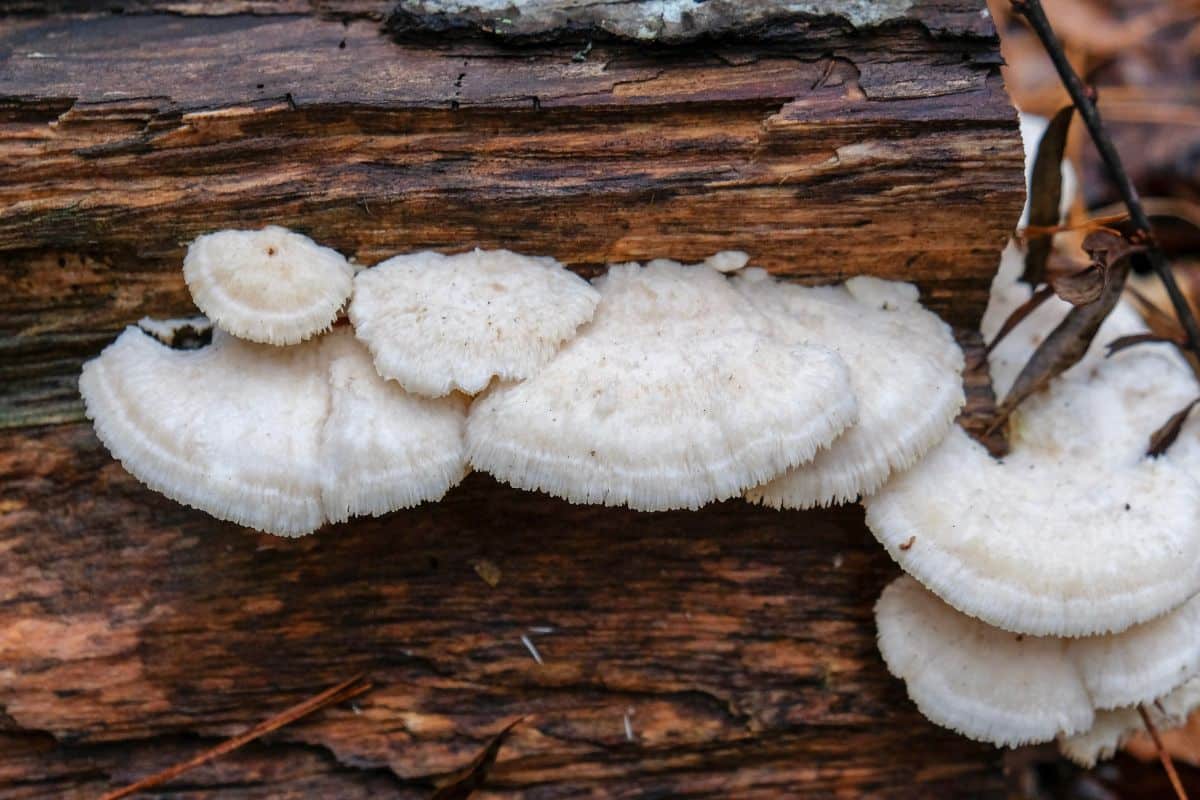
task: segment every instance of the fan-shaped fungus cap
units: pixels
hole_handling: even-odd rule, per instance
[[[657,261],[643,268],[635,264],[615,265],[596,283],[602,296],[594,319],[534,377],[517,385],[499,385],[475,401],[468,418],[468,452],[472,464],[517,487],[544,491],[577,503],[624,504],[639,510],[692,508],[739,493],[809,459],[855,419],[856,405],[846,366],[833,351],[814,345],[789,345],[769,333],[765,319],[715,269]]]
[[[1074,735],[1060,737],[1059,748],[1064,755],[1082,766],[1090,768],[1100,761],[1111,757],[1135,735],[1145,730],[1145,723],[1137,706],[1117,709],[1097,711],[1093,725],[1088,730]],[[1164,696],[1140,705],[1158,731],[1162,731],[1183,725],[1190,714],[1200,706],[1200,678],[1192,678]]]
[[[327,337],[324,346],[329,365],[330,411],[321,433],[321,487],[325,514],[330,522],[343,521],[354,515],[378,515],[442,497],[449,488],[459,483],[466,474],[464,431],[467,400],[458,394],[436,399],[411,394],[396,383],[382,379],[375,370],[369,352],[347,331],[336,331]]]
[[[128,328],[98,357],[86,363],[79,383],[88,413],[102,442],[135,478],[161,494],[224,519],[283,536],[309,533],[329,519],[340,520],[351,514],[377,513],[439,497],[462,476],[464,467],[462,431],[465,415],[462,400],[430,401],[407,397],[398,386],[389,386],[370,369],[369,358],[348,332],[340,331],[296,347],[278,348],[246,342],[215,330],[211,346],[189,350],[172,350],[135,327]]]
[[[527,378],[550,359],[579,326],[591,319],[599,296],[591,286],[552,258],[523,256],[506,250],[474,251],[450,256],[429,252],[397,256],[358,274],[349,313],[358,337],[369,346],[380,374],[397,381],[410,391],[437,398],[457,389],[471,395],[483,391],[494,376],[507,381]]]
[[[775,507],[802,508],[850,501],[878,490],[891,472],[909,467],[946,435],[964,402],[961,374],[964,359],[948,325],[919,305],[915,286],[871,278],[854,278],[841,287],[807,287],[776,281],[759,270],[748,270],[734,283],[772,322],[777,334],[789,341],[822,344],[838,352],[848,365],[859,408],[858,422],[815,458],[748,492],[747,499]]]
[[[201,236],[191,243],[184,261],[184,277],[198,307],[220,328],[245,340],[276,345],[295,344],[330,328],[353,289],[353,269],[344,257],[302,235],[275,225],[255,231],[227,230]]]
[[[957,609],[1003,629],[1037,635],[1080,636],[1121,630],[1162,614],[1186,601],[1200,589],[1200,485],[1167,460],[1148,460],[1096,469],[1044,451],[1015,450],[1000,462],[957,427],[916,466],[894,478],[866,502],[868,526],[903,568]]]
[[[904,680],[910,697],[927,718],[973,739],[1009,746],[1050,740],[1061,734],[1071,735],[1092,727],[1095,710],[1138,704],[1164,695],[1200,671],[1200,597],[1159,619],[1113,635],[1076,639],[1041,638],[1005,632],[954,610],[906,575],[886,587],[875,608],[880,652],[892,674]]]

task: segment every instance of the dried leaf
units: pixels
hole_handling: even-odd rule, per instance
[[[1053,379],[1078,362],[1087,351],[1099,328],[1120,298],[1129,269],[1129,260],[1124,258],[1107,268],[1109,276],[1100,298],[1093,303],[1072,308],[1063,320],[1037,348],[1019,375],[998,411],[993,429],[1005,421],[1022,401],[1045,386]]]
[[[1036,291],[1029,299],[1014,310],[1005,321],[993,339],[986,347],[985,354],[990,354],[997,345],[1023,320],[1054,294],[1053,290],[1047,286]]]
[[[514,728],[523,721],[523,716],[511,722],[494,737],[479,755],[463,768],[452,774],[449,780],[433,794],[432,800],[465,800],[476,790],[483,786],[502,746]]]
[[[1167,343],[1182,347],[1182,340],[1159,335],[1154,333],[1142,333],[1119,337],[1106,345],[1108,351],[1105,357],[1109,357],[1128,348],[1141,344],[1160,343]]]
[[[1104,269],[1106,265],[1114,265],[1121,260],[1146,251],[1146,247],[1142,244],[1131,241],[1130,237],[1106,230],[1092,231],[1086,236],[1081,245],[1082,249],[1088,253],[1093,263]]]
[[[1057,296],[1069,303],[1076,306],[1086,305],[1099,299],[1103,291],[1106,280],[1104,271],[1094,264],[1081,270],[1067,273],[1049,274],[1046,280]]]
[[[1040,227],[1054,226],[1059,223],[1062,191],[1062,163],[1069,129],[1075,110],[1073,106],[1065,106],[1054,115],[1039,144],[1030,181],[1029,198],[1029,225]],[[1053,243],[1050,237],[1040,237],[1029,240],[1025,262],[1025,267],[1021,279],[1032,287],[1043,283],[1046,264]]]
[[[1157,457],[1165,453],[1178,437],[1191,411],[1200,400],[1200,398],[1196,398],[1170,417],[1167,422],[1151,435],[1146,455],[1152,457]]]

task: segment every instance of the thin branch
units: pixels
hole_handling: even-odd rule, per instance
[[[1166,290],[1187,336],[1189,346],[1193,353],[1200,355],[1200,328],[1167,263],[1161,249],[1154,240],[1150,220],[1145,212],[1136,189],[1124,168],[1115,147],[1104,126],[1095,103],[1095,91],[1084,84],[1070,63],[1046,16],[1040,0],[1010,0],[1013,9],[1027,20],[1047,52],[1082,119],[1111,177],[1114,181],[1136,227],[1135,238],[1148,245],[1147,257]]]
[[[285,726],[324,707],[356,697],[370,690],[372,686],[361,674],[326,690],[260,723],[247,731],[197,755],[193,758],[122,788],[103,795],[102,800],[117,800],[163,784],[182,774],[221,756],[225,755],[266,734]]]
[[[1187,794],[1176,770],[1170,755],[1165,748],[1156,727],[1152,722],[1144,706],[1139,704],[1137,708],[1144,724],[1153,741],[1161,762],[1178,800],[1188,800]]]

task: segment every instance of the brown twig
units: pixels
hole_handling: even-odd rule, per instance
[[[103,795],[101,800],[118,800],[165,783],[188,771],[229,753],[262,736],[285,726],[324,707],[356,697],[370,690],[373,686],[360,674],[283,711],[248,730],[190,759],[122,788]]]
[[[1129,212],[1136,229],[1134,239],[1147,246],[1147,257],[1165,288],[1187,337],[1191,352],[1200,355],[1200,328],[1175,280],[1163,253],[1155,241],[1149,219],[1144,210],[1137,191],[1123,166],[1115,147],[1104,126],[1095,102],[1096,94],[1094,89],[1085,86],[1068,59],[1046,16],[1040,0],[1010,0],[1013,9],[1027,20],[1047,52],[1084,123],[1097,149]]]
[[[1170,755],[1165,748],[1156,727],[1152,722],[1144,706],[1139,703],[1138,710],[1147,731],[1153,740],[1157,753],[1178,800],[1188,800],[1187,794],[1176,770]]]

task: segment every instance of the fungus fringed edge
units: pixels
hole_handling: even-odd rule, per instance
[[[468,457],[473,465],[518,488],[544,491],[572,502],[623,505],[648,511],[695,507],[734,496],[812,457],[857,420],[857,406],[846,365],[834,351],[815,345],[790,345],[773,336],[763,316],[739,294],[722,274],[705,265],[687,266],[660,259],[645,265],[615,265],[595,283],[602,296],[594,317],[541,371],[523,383],[497,385],[474,401],[467,422]]]

